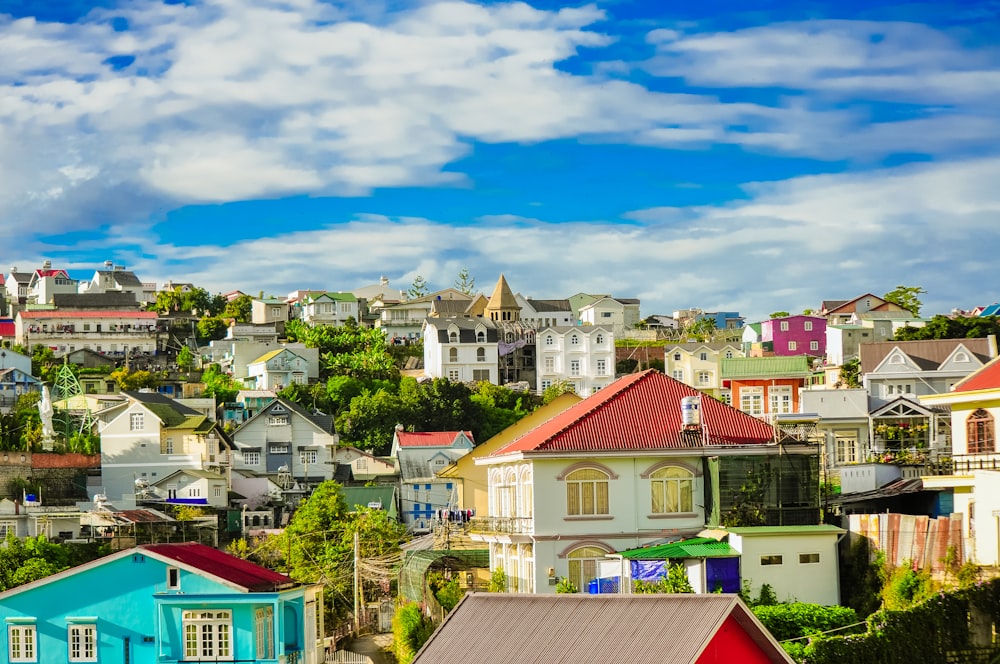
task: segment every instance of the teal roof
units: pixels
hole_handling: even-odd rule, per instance
[[[723,359],[721,365],[721,374],[724,379],[755,378],[800,377],[812,375],[809,358],[803,355],[785,357],[779,356],[752,358],[735,358]]]
[[[634,560],[660,560],[686,558],[729,557],[740,556],[739,552],[726,543],[709,538],[695,538],[687,540],[640,548],[619,552],[624,558]]]
[[[349,511],[355,511],[359,507],[366,507],[371,503],[380,502],[383,509],[391,519],[398,519],[395,498],[395,485],[378,486],[343,487],[342,491]]]

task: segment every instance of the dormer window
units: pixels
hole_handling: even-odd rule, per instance
[[[603,344],[604,342],[604,338],[603,334],[598,334],[596,335],[595,340],[596,344]]]
[[[449,342],[452,343],[457,343],[458,341],[458,335],[457,331],[453,330],[452,330],[450,331],[449,332]]]
[[[477,332],[477,342],[480,343],[484,343],[486,340],[486,335],[485,331],[481,330],[480,330],[478,331]]]
[[[575,334],[570,337],[570,344],[573,345],[578,345],[579,343],[579,337]]]
[[[545,340],[545,345],[550,346],[554,344],[554,338],[550,335],[546,335]]]
[[[955,356],[955,362],[962,363],[966,363],[970,361],[969,355],[964,352],[958,352]]]

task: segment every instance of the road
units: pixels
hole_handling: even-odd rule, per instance
[[[369,656],[373,664],[395,664],[395,659],[388,650],[392,641],[392,633],[388,634],[371,634],[358,637],[345,644],[342,649]]]

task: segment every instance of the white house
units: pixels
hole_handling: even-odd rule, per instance
[[[879,343],[862,344],[860,350],[860,368],[863,385],[874,398],[892,399],[901,395],[915,397],[931,394],[947,392],[963,379],[997,356],[996,337],[973,339],[946,339],[907,341],[887,341]]]
[[[273,390],[278,391],[292,384],[307,384],[311,378],[318,376],[310,376],[308,360],[287,348],[279,348],[266,353],[247,364],[247,377],[244,382],[252,389],[259,390]]]
[[[361,311],[358,299],[352,293],[332,292],[323,292],[325,293],[307,295],[300,303],[299,318],[310,325],[321,325],[342,326],[351,318],[360,325]]]
[[[124,357],[126,352],[139,352],[152,355],[157,349],[158,323],[159,315],[153,311],[102,309],[85,310],[51,310],[19,311],[15,319],[15,337],[17,343],[29,348],[39,344],[51,347],[59,354],[86,348],[111,356]]]
[[[557,381],[567,381],[572,385],[575,393],[581,396],[588,396],[611,383],[615,374],[615,353],[614,334],[609,326],[574,326],[570,327],[552,327],[541,330],[536,336],[538,364],[536,389],[540,393]]]
[[[464,302],[468,305],[473,302],[473,297],[454,288],[448,288],[417,298],[411,298],[395,304],[384,303],[385,305],[378,308],[379,316],[377,327],[382,330],[388,341],[411,340],[416,340],[421,337],[424,320],[431,315],[436,300],[452,300]]]
[[[684,343],[669,345],[664,348],[664,373],[683,383],[721,399],[727,403],[731,403],[730,390],[724,385],[721,375],[721,360],[745,356],[739,344],[727,342],[701,342],[690,340]]]
[[[217,509],[225,509],[228,505],[228,481],[225,475],[218,472],[188,468],[179,470],[151,484],[148,493],[167,503],[205,506]]]
[[[580,308],[579,319],[584,325],[591,325],[610,326],[613,332],[620,337],[627,330],[635,329],[640,320],[640,303],[638,299],[625,298],[602,297]]]
[[[576,314],[568,300],[564,299],[555,300],[526,298],[519,293],[515,295],[516,301],[520,308],[520,320],[536,329],[548,327],[574,326],[577,322]]]
[[[435,378],[446,378],[453,382],[485,381],[498,385],[499,371],[499,356],[497,324],[486,318],[437,318],[427,317],[423,328],[424,350],[424,375]]]

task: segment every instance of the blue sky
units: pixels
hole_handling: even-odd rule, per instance
[[[580,291],[641,298],[643,315],[690,307],[740,311],[751,319],[910,284],[925,287],[926,314],[987,304],[999,299],[994,257],[1000,252],[1000,2],[631,2],[559,3],[271,0],[119,1],[0,0],[0,261],[27,270],[47,259],[82,278],[107,260],[126,265],[145,281],[190,280],[210,290],[283,295],[295,289],[351,290],[386,277],[403,290],[420,274],[434,289],[450,286],[464,266],[488,292],[502,271],[515,290],[539,298],[565,297]]]

